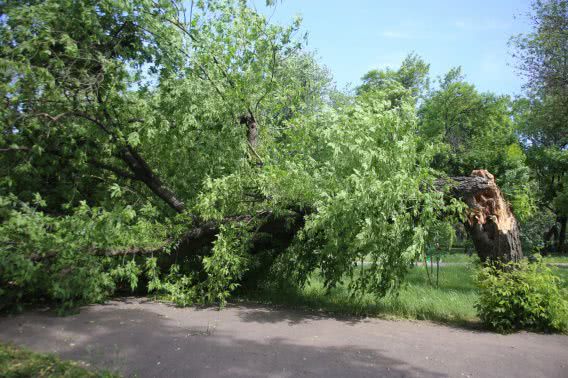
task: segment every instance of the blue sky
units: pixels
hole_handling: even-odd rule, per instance
[[[421,1],[399,0],[353,0],[349,1],[331,0],[282,0],[277,6],[272,17],[272,22],[288,24],[297,14],[303,17],[303,28],[309,35],[308,49],[316,51],[320,61],[330,69],[339,87],[351,83],[356,85],[363,74],[372,68],[397,67],[408,52],[414,51],[431,64],[431,73],[435,76],[441,75],[454,66],[462,66],[467,80],[475,84],[479,90],[513,95],[521,93],[522,80],[515,72],[507,43],[511,35],[529,31],[530,26],[525,16],[530,8],[530,0],[425,0]],[[265,0],[255,0],[256,7],[269,15],[273,12],[264,8]]]

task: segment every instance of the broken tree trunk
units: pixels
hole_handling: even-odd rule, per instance
[[[523,257],[518,224],[509,204],[496,184],[493,175],[485,170],[474,170],[469,177],[452,177],[449,181],[445,180],[442,183],[450,186],[450,192],[452,196],[462,199],[469,207],[465,226],[472,239],[477,252],[482,261],[499,261],[503,262],[518,261]]]

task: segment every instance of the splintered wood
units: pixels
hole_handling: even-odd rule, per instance
[[[479,255],[482,260],[518,261],[522,256],[522,250],[520,241],[518,224],[510,205],[505,199],[501,191],[495,182],[494,176],[486,170],[474,170],[469,177],[477,177],[485,179],[486,185],[480,190],[474,190],[468,193],[462,193],[463,198],[470,208],[466,225]]]

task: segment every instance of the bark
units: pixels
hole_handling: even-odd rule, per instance
[[[276,215],[271,212],[266,212],[263,221],[254,234],[251,253],[254,254],[260,251],[271,249],[285,249],[292,241],[296,233],[303,225],[304,213],[291,211],[290,213]],[[249,222],[255,217],[248,215],[239,216],[229,217],[220,222],[210,221],[204,222],[189,230],[174,246],[172,255],[173,260],[184,257],[196,255],[202,252],[206,254],[217,237],[221,223]],[[152,248],[133,248],[118,250],[97,250],[92,253],[101,256],[144,255],[160,254],[170,249],[174,243],[175,239],[168,239],[163,245]]]
[[[558,252],[561,253],[566,253],[566,233],[568,217],[564,216],[560,216],[562,217],[559,217],[560,226],[560,230],[558,240]]]
[[[185,206],[184,202],[180,200],[172,190],[166,186],[145,161],[133,148],[127,147],[122,152],[120,156],[133,173],[136,179],[143,182],[150,190],[169,205],[173,209],[180,214],[185,210]]]
[[[450,181],[445,180],[437,184],[442,185],[446,184],[450,186],[450,193],[454,196],[463,200],[469,207],[465,226],[472,239],[477,252],[482,261],[497,261],[506,262],[519,260],[523,257],[518,223],[509,204],[496,184],[493,176],[487,170],[474,170],[469,177],[452,177]]]
[[[250,115],[245,115],[241,117],[240,122],[247,127],[247,140],[249,144],[252,148],[256,148],[258,144],[258,129],[256,120],[252,114],[248,114]]]
[[[549,230],[545,233],[543,237],[544,243],[544,249],[540,252],[544,255],[555,251],[555,248],[558,248],[558,240],[559,232],[558,227],[556,223],[554,223]]]
[[[240,124],[246,126],[247,130],[247,143],[249,148],[258,161],[256,165],[261,166],[264,164],[262,159],[256,150],[259,143],[258,132],[258,125],[256,119],[250,110],[248,115],[244,115],[240,117]]]

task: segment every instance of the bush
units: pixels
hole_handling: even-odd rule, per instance
[[[568,331],[568,303],[565,292],[560,285],[560,278],[554,275],[551,270],[540,259],[531,264],[525,260],[519,263],[511,263],[504,266],[488,266],[481,269],[476,278],[476,283],[479,288],[479,302],[475,305],[482,322],[499,332],[505,333],[522,329],[537,331],[557,331],[564,332]]]

